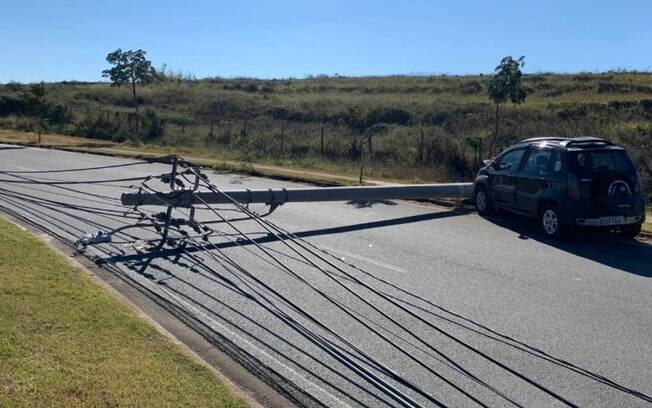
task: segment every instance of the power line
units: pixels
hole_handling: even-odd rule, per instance
[[[109,165],[83,168],[63,169],[39,170],[18,171],[14,170],[0,170],[0,174],[46,174],[57,173],[78,172],[99,170],[110,169],[142,165],[151,164],[148,162],[132,162],[123,164]]]

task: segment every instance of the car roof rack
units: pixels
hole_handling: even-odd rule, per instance
[[[560,142],[569,140],[569,138],[565,137],[535,137],[533,138],[529,138],[521,141],[518,143],[544,142],[542,141],[560,141]]]
[[[520,141],[519,144],[527,143],[542,142],[550,141],[551,142],[558,142],[563,147],[585,147],[608,146],[615,146],[615,144],[606,140],[600,138],[594,137],[576,137],[572,138],[566,137],[535,137]]]
[[[570,147],[575,146],[573,147],[594,146],[615,146],[615,144],[606,140],[600,138],[592,137],[576,137],[568,140],[562,143],[565,147]]]

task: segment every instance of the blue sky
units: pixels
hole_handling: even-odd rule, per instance
[[[106,54],[117,48],[146,50],[156,68],[165,63],[171,70],[191,73],[197,77],[214,76],[230,77],[241,76],[273,78],[300,77],[311,74],[371,75],[444,73],[451,74],[488,73],[504,55],[526,56],[526,72],[553,71],[559,72],[600,71],[615,69],[652,70],[652,1],[570,1],[358,1],[354,0],[196,1],[64,1],[0,0],[0,82],[19,81],[100,80]]]

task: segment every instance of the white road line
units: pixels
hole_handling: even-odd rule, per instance
[[[350,252],[345,251],[321,245],[320,244],[320,248],[332,253],[336,254],[338,253],[346,257],[359,260],[376,266],[396,272],[401,273],[407,273],[407,271],[397,266],[392,265],[378,261],[372,258],[367,257]]]
[[[213,329],[250,353],[254,355],[266,365],[271,367],[275,365],[281,368],[284,376],[326,406],[333,407],[351,408],[350,406],[318,385],[306,379],[306,377],[268,353],[255,345],[248,340],[234,332],[213,318],[167,290],[161,287],[162,291],[182,305],[188,310],[193,312],[214,325]]]

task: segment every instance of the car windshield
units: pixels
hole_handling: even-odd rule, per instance
[[[625,173],[633,171],[633,167],[628,157],[624,151],[618,150],[598,150],[594,151],[588,151],[578,152],[574,154],[574,160],[576,167],[580,173],[609,173],[613,172],[620,173]]]

